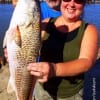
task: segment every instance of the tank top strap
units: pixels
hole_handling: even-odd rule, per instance
[[[83,19],[80,27],[78,31],[78,36],[76,37],[82,39],[82,38],[84,34],[83,34],[85,30],[88,25],[88,23],[86,23]]]

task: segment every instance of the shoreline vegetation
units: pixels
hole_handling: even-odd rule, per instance
[[[87,0],[86,2],[90,4],[100,4],[100,0]],[[0,4],[12,3],[12,0],[0,0]],[[39,0],[42,1],[47,1],[45,0]]]

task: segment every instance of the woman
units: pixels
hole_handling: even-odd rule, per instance
[[[28,69],[30,73],[38,78],[35,89],[35,99],[38,100],[82,100],[82,92],[84,80],[84,73],[90,69],[94,63],[96,59],[97,53],[98,37],[98,33],[95,26],[91,24],[88,24],[81,20],[80,16],[81,17],[85,3],[85,1],[83,0],[61,0],[61,11],[62,15],[60,17],[47,19],[42,22],[42,42],[43,42],[40,55],[40,61],[37,63],[30,63],[27,69]]]

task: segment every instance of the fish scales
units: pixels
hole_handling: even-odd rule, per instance
[[[19,0],[14,10],[9,27],[6,33],[4,40],[4,46],[8,47],[7,48],[8,55],[9,67],[10,73],[10,77],[7,90],[8,92],[12,92],[15,91],[16,96],[17,100],[29,100],[30,92],[31,91],[34,78],[27,70],[27,67],[28,63],[32,62],[36,62],[36,58],[38,57],[40,48],[41,47],[40,30],[40,14],[39,1],[37,0]],[[18,29],[21,36],[16,38],[16,29]]]

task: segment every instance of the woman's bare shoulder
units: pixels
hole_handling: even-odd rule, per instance
[[[89,24],[86,29],[85,32],[85,33],[87,36],[88,38],[88,36],[91,37],[93,36],[93,38],[98,37],[98,31],[97,27],[93,24]]]
[[[96,31],[97,33],[97,27],[93,24],[89,24],[86,31]]]

